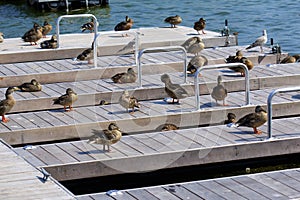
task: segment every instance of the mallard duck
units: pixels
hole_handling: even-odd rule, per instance
[[[252,127],[254,131],[255,134],[260,134],[263,132],[259,130],[258,131],[257,127],[262,126],[267,120],[267,112],[259,105],[255,107],[255,112],[253,113],[248,114],[238,120],[235,124],[237,127],[240,126]]]
[[[10,120],[6,118],[5,115],[7,113],[12,109],[15,104],[16,101],[15,100],[12,94],[15,90],[15,88],[13,87],[8,87],[8,89],[6,91],[5,95],[5,99],[0,101],[0,114],[2,117],[2,122],[6,123],[7,122]]]
[[[260,46],[261,52],[263,52],[263,46],[267,41],[268,37],[267,39],[267,31],[265,30],[263,30],[263,35],[259,37],[254,41],[256,42],[254,42],[246,48],[247,50],[252,48],[255,47]]]
[[[78,97],[76,93],[70,88],[69,87],[66,91],[66,94],[64,94],[61,96],[52,100],[55,102],[52,104],[58,104],[64,106],[64,110],[67,112],[73,110],[72,106],[75,101],[77,101]],[[67,107],[69,107],[69,110],[67,110]]]
[[[182,99],[188,97],[188,95],[187,91],[178,84],[173,84],[170,79],[169,75],[165,74],[164,73],[161,77],[161,80],[164,84],[165,82],[165,91],[172,99],[172,103],[175,103],[174,100],[177,99],[177,103],[179,103],[179,99]]]
[[[114,29],[116,31],[123,31],[130,30],[132,27],[134,22],[133,19],[132,19],[127,16],[125,17],[125,21],[123,21],[117,24]],[[127,36],[127,34],[123,35],[121,36]]]
[[[17,87],[14,88],[17,90],[19,90],[23,92],[35,92],[40,91],[42,90],[42,86],[36,79],[32,79],[31,82],[28,82],[24,83]]]
[[[291,56],[289,55],[284,58],[280,63],[280,64],[293,63],[298,62],[299,61],[300,55],[298,54]]]
[[[204,32],[204,30],[206,26],[206,20],[204,18],[200,18],[199,21],[198,21],[194,23],[194,27],[193,27],[198,33],[200,36],[200,32],[198,31],[202,31],[203,34],[207,34]]]
[[[187,72],[191,74],[194,74],[197,70],[199,68],[208,64],[208,60],[205,56],[201,55],[197,55],[193,57],[189,62],[187,68]]]
[[[252,62],[252,61],[245,57],[243,57],[243,55],[242,51],[239,50],[237,51],[235,56],[230,56],[227,58],[226,59],[226,63],[242,63],[246,65],[249,71],[252,69],[253,69],[254,65]],[[233,71],[241,73],[241,77],[242,75],[244,78],[245,74],[244,69],[241,67],[229,67],[229,69],[233,70]]]
[[[296,54],[292,56],[296,59],[296,62],[299,62],[300,60],[300,54]]]
[[[86,49],[81,53],[77,56],[76,60],[84,61],[88,61],[88,64],[92,64],[93,62],[93,56],[94,52],[93,47],[94,49],[94,44],[93,42],[91,48]]]
[[[196,55],[205,48],[205,46],[201,38],[196,36],[194,37],[192,37],[186,40],[181,46],[185,48],[187,52],[187,53],[191,53]]]
[[[225,124],[235,123],[236,121],[236,115],[233,113],[228,113],[227,115],[227,119],[224,121],[224,125]]]
[[[176,28],[176,25],[180,24],[182,22],[182,18],[178,15],[174,15],[176,16],[172,16],[165,18],[164,22],[169,23],[171,24],[171,28]]]
[[[1,44],[4,40],[4,35],[1,31],[0,33],[0,42]]]
[[[88,30],[92,33],[94,30],[94,19],[92,18],[90,22],[86,23],[81,26],[81,31],[83,32],[87,30]]]
[[[115,83],[134,83],[137,79],[137,78],[136,74],[132,68],[128,68],[127,72],[119,73],[118,73],[112,77],[111,76],[111,80]]]
[[[225,104],[225,99],[227,96],[227,89],[225,89],[225,88],[222,84],[222,77],[220,74],[217,79],[218,85],[214,87],[212,92],[211,94],[212,98],[214,98],[216,102],[217,106],[218,105],[218,101],[223,101],[223,106],[227,106],[227,104]]]
[[[102,144],[103,146],[103,151],[105,151],[105,146],[109,147],[108,148],[107,151],[109,152],[111,151],[110,148],[111,145],[116,143],[121,140],[122,134],[122,133],[118,126],[114,123],[110,123],[107,130],[103,130],[103,132],[97,131],[94,130],[94,136],[91,137],[88,141],[89,144]]]
[[[41,26],[40,26],[36,23],[34,23],[34,27],[25,33],[22,38],[25,42],[30,42],[31,45],[37,45],[37,41],[41,39],[43,37],[42,33],[42,29],[43,30]]]
[[[178,129],[180,128],[175,125],[170,123],[165,123],[167,124],[163,124],[161,130],[162,131],[179,130]]]
[[[52,25],[50,24],[46,21],[44,21],[44,23],[42,27],[42,34],[45,39],[46,37],[46,36],[49,32],[50,34],[50,32],[52,29]]]
[[[134,111],[135,107],[140,108],[140,104],[137,99],[133,96],[130,96],[128,91],[126,90],[125,90],[119,99],[119,104],[125,108],[126,108],[126,109],[128,113],[129,109],[131,109],[133,110],[129,113],[134,113]]]
[[[57,38],[56,34],[53,34],[50,40],[46,40],[40,43],[40,47],[43,49],[53,49],[57,48]]]

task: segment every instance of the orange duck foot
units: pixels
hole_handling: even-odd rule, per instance
[[[262,131],[257,129],[258,128],[253,128],[255,134],[262,134]]]
[[[2,122],[6,123],[10,120],[9,119],[5,118],[5,116],[2,116]]]

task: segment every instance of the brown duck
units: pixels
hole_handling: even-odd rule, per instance
[[[201,55],[197,55],[193,57],[189,62],[187,68],[187,72],[191,74],[194,74],[197,70],[199,68],[208,64],[208,60],[205,56]]]
[[[185,48],[187,52],[187,53],[191,53],[195,55],[198,55],[200,51],[202,51],[205,47],[205,46],[201,38],[196,36],[197,37],[192,37],[186,40],[181,46]]]
[[[240,126],[252,127],[254,131],[255,134],[260,134],[263,132],[259,130],[256,128],[262,126],[266,121],[267,123],[267,113],[262,107],[258,105],[255,109],[255,112],[253,113],[248,114],[241,118],[236,122],[236,125],[237,127]]]
[[[52,104],[58,104],[64,106],[64,110],[67,112],[73,110],[72,106],[74,102],[78,100],[78,97],[76,93],[70,88],[69,87],[66,91],[66,94],[64,94],[61,96],[52,100],[55,102]],[[67,107],[69,107],[69,110],[67,110]]]
[[[198,33],[200,36],[200,32],[201,30],[203,34],[207,34],[204,32],[204,30],[206,26],[206,20],[204,18],[200,18],[199,21],[198,21],[194,23],[194,27],[193,27]]]
[[[46,37],[46,35],[51,32],[52,28],[52,25],[47,22],[48,21],[44,21],[44,23],[42,27],[42,34],[45,39]]]
[[[54,36],[53,34],[50,40],[46,40],[40,43],[40,47],[43,49],[53,49],[57,48],[57,37],[55,33]]]
[[[119,73],[118,73],[112,77],[111,76],[111,80],[115,83],[134,83],[137,79],[137,78],[136,74],[132,68],[128,68],[127,72]]]
[[[233,113],[228,113],[227,115],[227,119],[224,121],[224,125],[225,124],[235,123],[236,121],[236,115]]]
[[[92,43],[91,48],[89,48],[85,49],[82,53],[79,54],[75,60],[86,61],[88,61],[88,64],[92,64],[93,62],[94,47],[94,43]]]
[[[182,18],[178,15],[174,15],[176,16],[172,16],[165,18],[164,22],[171,24],[171,28],[176,28],[176,25],[180,24],[182,22]]]
[[[43,36],[42,32],[43,28],[36,23],[34,23],[34,27],[25,33],[22,37],[22,39],[26,42],[30,42],[31,45],[37,45],[37,41],[41,39]]]
[[[180,128],[178,127],[174,124],[168,123],[165,124],[163,124],[161,130],[162,131],[166,131],[177,130]]]
[[[133,96],[130,96],[128,91],[126,90],[125,90],[119,99],[119,103],[122,107],[126,108],[127,112],[128,112],[130,108],[131,110],[130,114],[134,113],[134,109],[136,108],[140,108],[140,104],[137,99]]]
[[[132,27],[134,23],[134,20],[130,18],[127,15],[125,18],[125,21],[123,21],[117,24],[114,29],[116,31],[123,31],[130,30]],[[122,36],[128,36],[127,34],[123,35],[122,33]]]
[[[179,99],[182,99],[188,97],[188,94],[186,90],[178,84],[173,84],[170,79],[169,75],[165,74],[164,73],[161,77],[161,80],[164,84],[165,82],[165,91],[172,99],[172,103],[175,103],[175,98],[177,101],[177,103],[179,103]]]
[[[24,83],[17,87],[14,88],[17,90],[19,90],[23,92],[35,92],[40,91],[42,90],[42,86],[36,79],[32,79],[31,82],[28,82]]]
[[[223,101],[223,106],[227,106],[227,104],[225,104],[225,99],[227,96],[227,89],[225,89],[225,88],[222,84],[222,76],[219,75],[217,79],[218,85],[214,87],[212,92],[211,94],[212,98],[214,98],[216,102],[217,106],[218,105],[218,101]]]
[[[252,61],[245,57],[243,57],[243,55],[242,51],[239,50],[237,51],[235,56],[230,56],[226,59],[226,63],[242,63],[246,65],[249,71],[253,69],[254,67],[254,63],[253,65]],[[244,78],[245,74],[244,69],[241,67],[229,67],[229,69],[233,70],[233,71],[241,73],[241,77],[242,75]]]
[[[83,32],[87,30],[91,32],[91,34],[94,30],[94,20],[92,17],[91,21],[86,23],[81,26],[81,31]]]
[[[13,93],[16,89],[13,87],[8,87],[8,89],[6,91],[5,95],[5,99],[0,101],[0,114],[2,117],[2,122],[6,123],[7,122],[10,120],[6,118],[5,115],[7,113],[12,109],[15,104],[16,101],[15,100],[12,94],[13,94]]]

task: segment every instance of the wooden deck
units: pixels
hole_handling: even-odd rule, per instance
[[[128,136],[123,136],[121,142],[112,146],[114,150],[110,153],[102,152],[102,145],[95,145],[87,144],[86,140],[73,142],[50,144],[36,146],[36,149],[28,150],[21,148],[16,148],[15,151],[35,166],[40,167],[45,167],[58,181],[103,176],[122,173],[137,172],[142,172],[166,168],[204,164],[253,158],[288,154],[293,153],[298,153],[300,150],[299,142],[300,142],[299,124],[300,118],[290,118],[273,120],[273,132],[275,139],[271,140],[265,140],[267,134],[257,135],[253,134],[253,130],[247,127],[231,128],[223,125],[199,128],[194,128],[163,132],[154,132],[145,134]],[[260,129],[266,133],[267,126],[263,125]]]
[[[16,154],[13,150],[0,141],[0,157],[1,161],[0,170],[0,199],[12,200],[19,199],[47,199],[51,200],[55,199],[59,200],[64,199],[73,199],[75,198],[53,179],[50,178],[45,182],[42,180],[43,174],[38,170],[34,167],[28,163],[21,157]]]
[[[290,199],[300,199],[300,168],[296,169],[284,170],[273,172],[263,173],[246,175],[231,177],[200,181],[182,183],[178,183],[170,185],[164,185],[158,186],[124,190],[119,191],[120,194],[110,196],[105,193],[101,193],[77,196],[77,200],[105,200],[120,199],[124,200],[145,199],[162,199],[160,200],[168,199],[172,200],[189,199],[198,199],[213,200],[226,199],[230,200],[235,199],[283,199],[281,200]]]

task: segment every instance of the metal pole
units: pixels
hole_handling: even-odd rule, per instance
[[[250,90],[249,77],[249,73],[248,69],[246,65],[242,63],[230,63],[228,64],[223,64],[204,66],[198,68],[194,76],[195,93],[196,105],[196,110],[200,110],[200,100],[199,81],[199,76],[200,72],[204,70],[208,70],[224,68],[229,68],[229,67],[233,68],[237,67],[241,67],[244,69],[245,75],[245,97],[246,105],[249,105],[250,103]]]
[[[184,83],[188,82],[187,81],[187,53],[185,49],[181,46],[170,46],[168,47],[160,47],[148,48],[141,50],[138,54],[138,67],[138,81],[139,87],[142,87],[141,68],[141,59],[142,55],[146,52],[160,51],[164,50],[175,51],[181,50],[182,51],[184,55],[183,56],[184,61],[183,65],[184,79]]]

